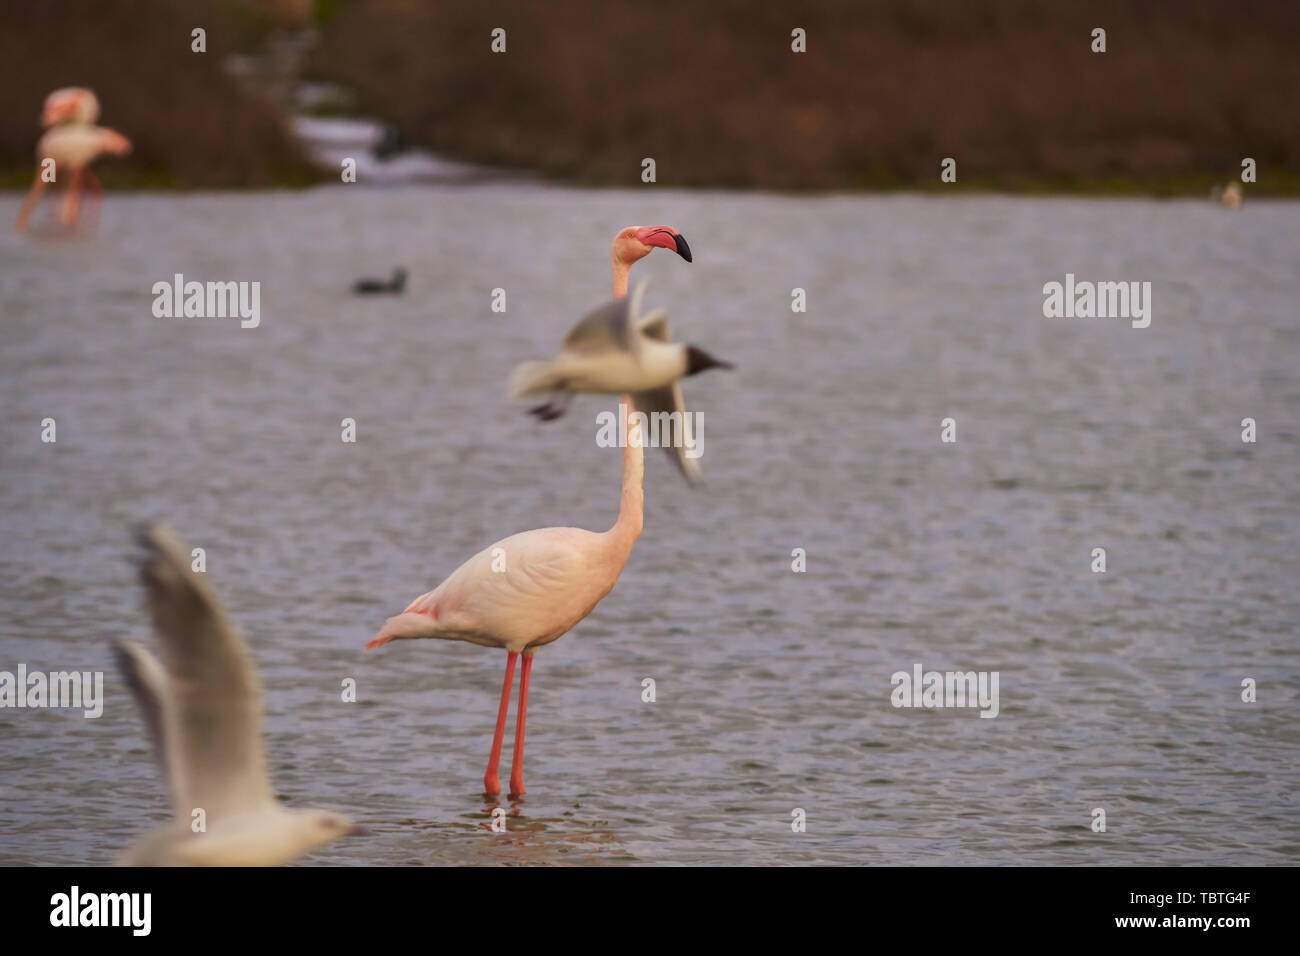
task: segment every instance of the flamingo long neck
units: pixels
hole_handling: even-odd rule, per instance
[[[641,533],[643,525],[644,494],[643,487],[644,456],[641,444],[641,433],[639,428],[633,433],[631,417],[636,408],[627,395],[621,399],[626,409],[627,423],[624,435],[622,491],[618,518],[608,533],[625,560]]]
[[[625,297],[628,293],[628,281],[630,264],[613,253],[612,257],[613,273],[613,293],[615,298]]]
[[[644,492],[643,486],[644,457],[638,428],[638,440],[634,443],[629,434],[632,430],[631,414],[636,408],[630,397],[625,395],[620,400],[626,408],[627,420],[624,433],[623,466],[623,480],[619,516],[609,533],[625,560],[635,542],[639,538],[643,525]],[[613,291],[615,298],[627,297],[628,291],[628,280],[630,264],[617,254],[617,241],[611,253],[613,276]]]

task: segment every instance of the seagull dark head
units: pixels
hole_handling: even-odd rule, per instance
[[[729,370],[735,368],[731,363],[718,359],[694,345],[688,345],[686,349],[686,368],[685,375],[690,376],[714,368],[725,369]]]

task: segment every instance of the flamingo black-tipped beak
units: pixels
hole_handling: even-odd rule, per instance
[[[692,262],[692,254],[686,239],[672,227],[666,226],[645,226],[635,230],[635,238],[645,245],[674,250],[688,262]]]
[[[693,261],[690,248],[684,236],[679,233],[673,236],[675,244],[675,251],[689,263]]]

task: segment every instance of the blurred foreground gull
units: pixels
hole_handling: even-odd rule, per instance
[[[118,861],[123,866],[254,866],[283,864],[339,837],[363,832],[342,814],[320,809],[288,810],[278,805],[268,776],[262,738],[262,703],[259,677],[241,636],[230,626],[218,602],[190,566],[190,550],[168,530],[156,526],[142,531],[138,539],[146,552],[140,565],[147,603],[161,647],[162,663],[136,642],[124,641],[117,647],[117,662],[138,703],[163,776],[168,782],[177,821],[152,833]],[[202,808],[207,832],[193,833],[194,811]]]
[[[642,316],[641,306],[648,283],[642,279],[631,296],[618,298],[592,312],[568,333],[556,358],[546,361],[526,361],[515,368],[509,390],[514,400],[552,392],[550,401],[529,410],[543,421],[556,419],[565,413],[574,393],[612,394],[631,393],[636,409],[651,417],[655,412],[677,414],[685,431],[693,427],[681,393],[680,379],[713,368],[731,369],[733,365],[717,359],[694,345],[672,342],[666,310],[659,309]],[[686,477],[694,481],[700,474],[698,462],[685,454],[694,443],[686,439],[665,447]]]

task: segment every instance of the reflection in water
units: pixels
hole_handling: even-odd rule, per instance
[[[485,802],[483,808],[464,812],[455,820],[436,822],[409,818],[369,827],[384,839],[399,839],[426,852],[421,863],[433,865],[607,865],[636,862],[606,820],[592,819],[578,807],[545,817],[526,815],[519,800],[507,804],[503,831],[494,831],[490,812],[501,804]]]

